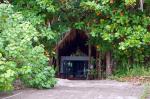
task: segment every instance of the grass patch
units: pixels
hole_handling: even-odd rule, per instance
[[[116,71],[115,73],[114,71],[114,75],[118,77],[127,77],[128,75],[128,77],[143,76],[150,76],[150,66],[141,65],[137,64],[131,65],[126,64],[126,65],[119,66]]]
[[[113,73],[113,76],[109,77],[111,79],[121,81],[126,81],[135,82],[146,83],[150,83],[150,67],[148,64],[147,66],[143,65],[136,65],[138,64],[131,65],[125,64],[127,65],[118,66],[117,70]]]
[[[146,84],[145,83],[144,90],[143,94],[142,94],[140,99],[148,99],[150,96],[150,83]]]

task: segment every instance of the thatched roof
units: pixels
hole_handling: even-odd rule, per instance
[[[63,39],[59,42],[57,47],[55,48],[58,49],[59,55],[60,56],[69,56],[74,53],[75,53],[79,48],[81,52],[87,55],[88,55],[88,46],[87,42],[89,39],[89,37],[87,33],[83,31],[75,29],[70,30],[68,33],[66,33]],[[92,49],[92,56],[95,56],[96,50],[95,46],[92,46],[91,51]]]

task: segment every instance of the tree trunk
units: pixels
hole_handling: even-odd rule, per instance
[[[144,7],[144,0],[139,0],[140,2],[140,8],[139,8],[143,13]]]
[[[106,75],[107,77],[111,75],[112,75],[112,71],[111,60],[111,52],[109,50],[106,54]]]
[[[98,50],[96,53],[96,59],[97,57],[96,61],[97,71],[97,78],[100,79],[102,78],[101,67],[101,54]]]

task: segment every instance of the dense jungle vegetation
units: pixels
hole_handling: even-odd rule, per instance
[[[86,31],[90,36],[89,43],[96,45],[98,50],[103,54],[111,51],[111,57],[112,63],[116,65],[116,70],[114,71],[114,75],[119,77],[128,76],[150,76],[150,35],[150,0],[7,0],[1,0],[0,7],[0,91],[7,91],[13,89],[13,84],[16,79],[20,79],[26,86],[37,88],[52,88],[56,84],[55,73],[53,66],[49,66],[48,61],[54,55],[54,47],[56,43],[60,38],[63,34],[71,29],[78,29]]]

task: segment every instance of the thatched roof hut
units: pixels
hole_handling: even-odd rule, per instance
[[[87,32],[81,30],[75,29],[73,29],[66,33],[65,33],[64,37],[58,42],[56,47],[55,48],[57,54],[57,58],[56,58],[54,63],[57,69],[58,69],[57,72],[58,77],[64,78],[68,78],[70,77],[74,79],[75,78],[88,78],[89,74],[87,74],[87,71],[91,69],[92,66],[94,70],[95,69],[96,69],[98,73],[97,77],[99,78],[99,74],[100,72],[100,75],[102,70],[108,72],[109,73],[110,73],[112,69],[111,68],[111,57],[110,59],[111,55],[109,53],[105,53],[107,54],[103,56],[107,59],[101,59],[100,57],[101,53],[98,51],[97,50],[95,45],[91,45],[91,44],[87,42],[91,39],[90,38]],[[105,65],[106,69],[105,67],[104,70],[103,70],[102,65]],[[81,54],[76,54],[78,52]],[[93,63],[94,61],[94,65]]]

